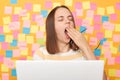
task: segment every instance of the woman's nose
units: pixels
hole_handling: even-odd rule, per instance
[[[66,24],[70,24],[70,22],[67,18],[66,20]]]

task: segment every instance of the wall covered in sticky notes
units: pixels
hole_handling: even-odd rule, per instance
[[[0,80],[16,80],[16,72],[15,61],[18,60],[31,60],[34,53],[36,49],[38,49],[40,46],[45,45],[45,39],[46,41],[45,34],[45,21],[47,16],[51,9],[58,5],[64,5],[68,6],[71,10],[74,16],[77,30],[81,31],[85,29],[87,29],[84,33],[84,34],[92,49],[97,59],[104,60],[106,64],[105,65],[105,69],[108,79],[109,80],[120,80],[120,0],[41,0],[0,0]]]

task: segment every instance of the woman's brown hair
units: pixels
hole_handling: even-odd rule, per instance
[[[72,14],[72,13],[69,8],[63,5],[62,6],[58,6],[53,9],[48,15],[46,21],[46,47],[47,51],[51,54],[59,53],[60,52],[58,47],[57,40],[57,36],[55,30],[55,25],[54,21],[55,23],[55,18],[54,18],[56,10],[59,8],[65,8],[69,10],[71,14]],[[74,50],[78,50],[79,48],[74,42],[73,40],[72,42],[72,38],[69,43],[70,48]],[[75,27],[74,17],[73,19],[74,27]],[[72,16],[73,18],[73,15]]]

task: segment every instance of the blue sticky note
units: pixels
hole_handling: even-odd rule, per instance
[[[13,75],[11,76],[16,76],[16,69],[12,69],[11,74]]]
[[[102,23],[107,22],[109,21],[109,17],[107,16],[102,16]]]
[[[17,46],[17,40],[13,40],[11,44],[9,45],[12,46]]]
[[[101,52],[101,50],[99,49],[94,49],[94,55],[96,56],[100,56]]]
[[[17,4],[18,0],[10,0],[10,3],[13,4]]]
[[[5,40],[5,36],[4,35],[0,35],[0,42],[4,42]]]
[[[12,50],[6,50],[6,57],[8,58],[12,58],[13,54]]]
[[[86,26],[80,26],[80,32],[85,32],[86,30]]]
[[[103,45],[104,42],[108,40],[106,38],[102,38],[104,39],[100,40],[100,45]]]
[[[43,17],[47,17],[48,13],[48,11],[46,10],[41,10],[41,14]]]
[[[25,34],[29,34],[30,32],[30,28],[28,28],[24,27],[23,30],[24,35]]]

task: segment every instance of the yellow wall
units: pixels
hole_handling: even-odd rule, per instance
[[[120,80],[120,0],[51,0],[4,0],[0,0],[0,80],[16,80],[16,76],[15,61],[18,60],[31,60],[33,54],[35,50],[39,48],[40,45],[44,45],[45,43],[45,20],[47,15],[51,9],[58,5],[62,5],[63,4],[68,6],[72,11],[74,15],[76,22],[76,26],[79,31],[82,27],[87,28],[87,30],[85,33],[85,35],[97,58],[98,59],[105,60],[106,64],[105,65],[105,70],[107,74],[108,80]],[[98,46],[99,42],[101,43],[97,50],[94,49]]]

